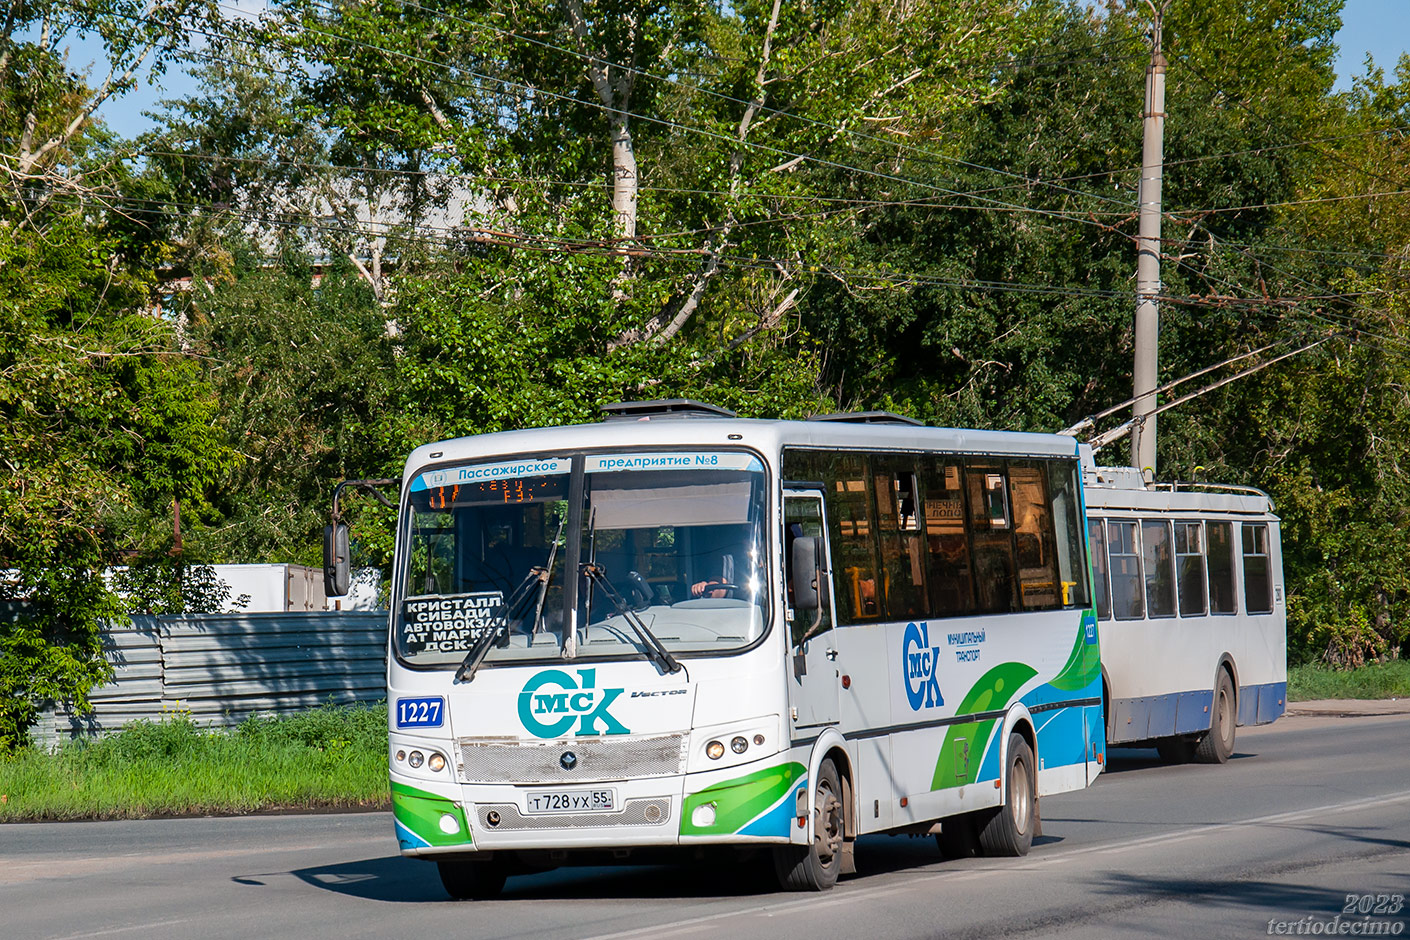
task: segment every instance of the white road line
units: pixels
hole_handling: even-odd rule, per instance
[[[629,940],[636,937],[658,937],[694,931],[705,925],[732,918],[755,916],[772,917],[802,909],[813,911],[855,902],[855,891],[864,890],[868,900],[907,892],[919,884],[943,877],[947,885],[982,878],[989,875],[1030,871],[1039,866],[1051,866],[1086,856],[1117,853],[1157,844],[1166,845],[1240,829],[1317,819],[1329,815],[1410,802],[1410,792],[1391,796],[1374,797],[1200,827],[1188,833],[1146,836],[1114,843],[1055,852],[1038,857],[1029,857],[1021,867],[1013,864],[978,869],[930,871],[912,876],[883,888],[850,889],[844,884],[835,889],[831,895],[764,904],[584,938],[584,940]]]
[[[198,918],[181,918],[160,921],[135,924],[89,932],[70,934],[53,940],[81,940],[85,938],[108,936],[139,930],[146,930],[154,928],[192,922]]]

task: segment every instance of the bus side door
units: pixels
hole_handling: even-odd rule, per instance
[[[789,658],[787,666],[792,731],[796,737],[804,729],[836,724],[839,718],[839,672],[836,661],[837,653],[830,556],[824,522],[822,492],[815,490],[789,490],[784,493],[784,566],[787,602],[785,614],[789,636]],[[799,610],[794,607],[795,585],[794,543],[800,538],[811,538],[817,547],[819,567],[816,573],[818,602],[816,610]]]

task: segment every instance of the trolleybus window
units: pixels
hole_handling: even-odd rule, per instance
[[[1178,579],[1178,591],[1179,609],[1181,616],[1197,616],[1206,614],[1206,572],[1203,548],[1203,528],[1200,522],[1175,522],[1174,526]]]
[[[1233,614],[1238,612],[1234,581],[1234,569],[1232,523],[1225,521],[1209,521],[1206,525],[1210,602],[1211,612],[1218,614]]]
[[[1268,526],[1263,523],[1242,523],[1243,565],[1246,611],[1250,613],[1269,613],[1273,611],[1268,552]]]
[[[1168,522],[1144,520],[1141,527],[1144,551],[1147,615],[1152,618],[1173,617],[1175,613],[1173,561],[1171,550],[1170,526]]]
[[[1101,619],[1110,619],[1112,614],[1111,597],[1108,581],[1108,562],[1105,529],[1101,519],[1088,519],[1089,544],[1092,555],[1092,564],[1095,581],[1094,590],[1097,614]]]
[[[1139,550],[1137,535],[1138,528],[1135,522],[1108,520],[1107,527],[1113,612],[1116,620],[1131,620],[1143,618],[1145,613]]]

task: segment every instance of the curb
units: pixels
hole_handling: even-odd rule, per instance
[[[1410,714],[1410,697],[1389,699],[1345,700],[1322,700],[1289,702],[1284,712],[1289,716],[1328,717],[1367,717]]]

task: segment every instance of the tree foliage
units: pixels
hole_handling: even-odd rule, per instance
[[[187,553],[197,561],[314,561],[327,493],[339,478],[396,475],[405,451],[432,438],[593,419],[601,403],[621,398],[696,396],[760,417],[878,406],[953,425],[1056,431],[1129,396],[1142,82],[1149,55],[1148,5],[1137,0],[914,0],[910,2],[609,0],[328,3],[278,0],[256,21],[219,20],[208,3],[159,4],[145,21],[129,7],[24,5],[0,52],[0,131],[7,184],[0,201],[0,405],[6,474],[0,518],[6,596],[34,601],[3,637],[39,668],[4,666],[22,717],[41,696],[70,693],[102,675],[91,626],[112,604],[92,572],[124,556],[167,559],[170,503],[180,499]],[[1294,654],[1345,661],[1391,653],[1405,641],[1410,595],[1398,533],[1407,513],[1406,347],[1410,73],[1368,67],[1347,95],[1331,90],[1340,0],[1175,0],[1164,29],[1167,64],[1161,374],[1170,379],[1259,350],[1321,345],[1161,417],[1161,476],[1262,485],[1281,507]],[[184,56],[182,23],[211,33],[195,95],[168,104],[155,134],[124,143],[90,120],[94,103],[132,84],[131,62]],[[92,87],[21,27],[45,22],[102,34],[115,79]],[[348,504],[367,557],[385,563],[390,549],[387,512],[355,495]]]

